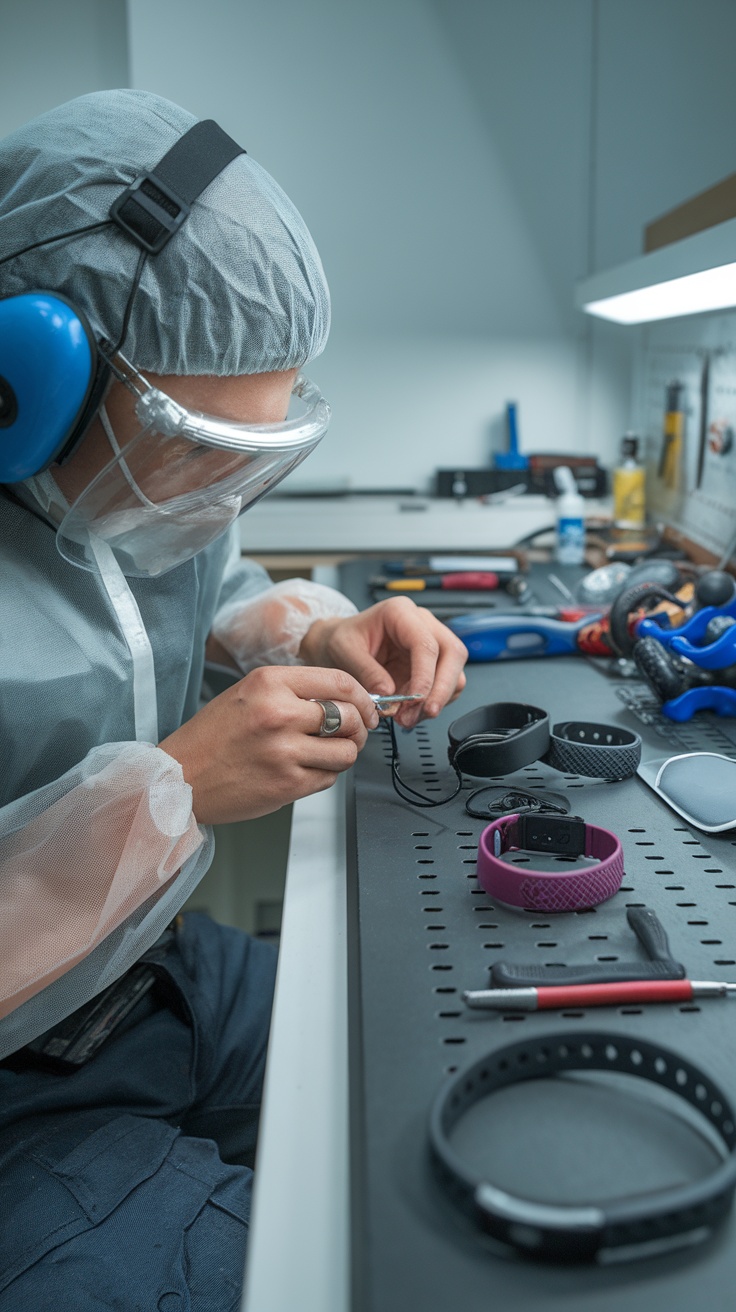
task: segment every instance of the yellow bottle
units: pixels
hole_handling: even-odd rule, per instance
[[[615,468],[613,475],[614,521],[616,527],[626,529],[636,529],[644,527],[646,518],[645,485],[646,474],[644,466],[638,460],[638,437],[632,433],[627,433],[623,438],[620,464]]]

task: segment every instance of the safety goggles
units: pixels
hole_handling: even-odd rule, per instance
[[[220,535],[248,508],[274,487],[312,451],[327,431],[331,411],[316,386],[300,374],[293,385],[290,415],[284,422],[263,424],[238,423],[187,409],[143,378],[128,362],[117,356],[115,374],[135,395],[135,413],[141,429],[120,449],[108,427],[115,454],[69,509],[58,528],[57,541],[61,554],[77,566],[95,569],[95,543],[102,539],[110,548],[127,577],[157,577],[192,557]]]
[[[706,752],[694,752],[643,762],[639,765],[637,773],[676,813],[701,830],[714,833],[736,828],[736,759],[721,754]]]

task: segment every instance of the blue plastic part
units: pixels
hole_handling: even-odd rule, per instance
[[[0,375],[11,387],[17,401],[17,416],[13,422],[0,429],[0,483],[18,482],[46,468],[63,448],[89,391],[95,363],[86,325],[70,305],[62,299],[46,292],[31,292],[0,300]]]
[[[710,621],[717,616],[724,616],[736,618],[736,596],[728,604],[717,607],[713,606],[705,607],[687,620],[685,624],[673,629],[663,625],[653,618],[644,618],[636,623],[636,637],[654,636],[669,648],[674,637],[684,637],[696,645],[704,636]],[[663,621],[668,617],[662,616]]]
[[[578,651],[577,640],[579,630],[601,616],[587,615],[581,620],[574,623],[543,617],[515,617],[511,615],[489,615],[470,613],[448,621],[448,626],[463,642],[468,650],[469,663],[574,653]]]
[[[700,668],[709,669],[722,669],[734,664],[736,660],[736,626],[733,626],[711,643],[701,647],[695,646],[684,637],[675,635],[671,644],[671,649],[679,655],[685,656]]]
[[[674,632],[682,632],[684,626],[672,629],[669,623],[669,616],[662,614],[656,618],[643,618],[636,623],[634,632],[637,638],[653,636],[662,642],[665,646],[669,647],[669,640]]]
[[[736,662],[736,628],[728,630],[713,642],[703,646],[699,645],[711,620],[719,616],[736,618],[736,596],[724,606],[706,607],[699,611],[683,625],[675,629],[664,629],[653,619],[643,619],[636,624],[636,636],[640,638],[653,636],[666,648],[686,657],[701,668],[712,669],[724,668]]]
[[[528,468],[529,460],[519,452],[517,418],[517,404],[510,401],[507,405],[508,451],[504,453],[497,453],[494,457],[494,467],[498,469],[512,470]]]
[[[714,685],[691,688],[679,696],[664,703],[661,708],[662,713],[671,720],[679,722],[689,721],[698,710],[710,710],[721,716],[736,716],[736,689],[725,686]]]

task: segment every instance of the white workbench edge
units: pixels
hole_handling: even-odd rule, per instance
[[[349,1304],[347,985],[344,833],[345,783],[341,778],[332,789],[296,803],[294,807],[274,1009],[269,1047],[242,1309],[252,1312],[345,1312]]]

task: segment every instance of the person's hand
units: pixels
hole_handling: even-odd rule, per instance
[[[181,763],[184,777],[193,789],[192,809],[198,823],[211,824],[244,820],[275,811],[287,803],[331,787],[340,773],[353,765],[369,731],[380,722],[374,703],[353,676],[341,670],[270,666],[256,669],[211,701],[158,746]],[[323,708],[309,699],[333,700],[341,712],[342,726],[334,736],[318,737],[323,721]]]
[[[381,602],[352,617],[315,621],[305,636],[300,647],[300,658],[308,664],[338,668],[347,671],[372,693],[420,693],[424,700],[399,705],[393,717],[404,727],[411,727],[424,717],[434,718],[446,704],[454,700],[465,687],[466,679],[463,669],[468,653],[464,644],[440,621],[406,597],[396,597]]]

